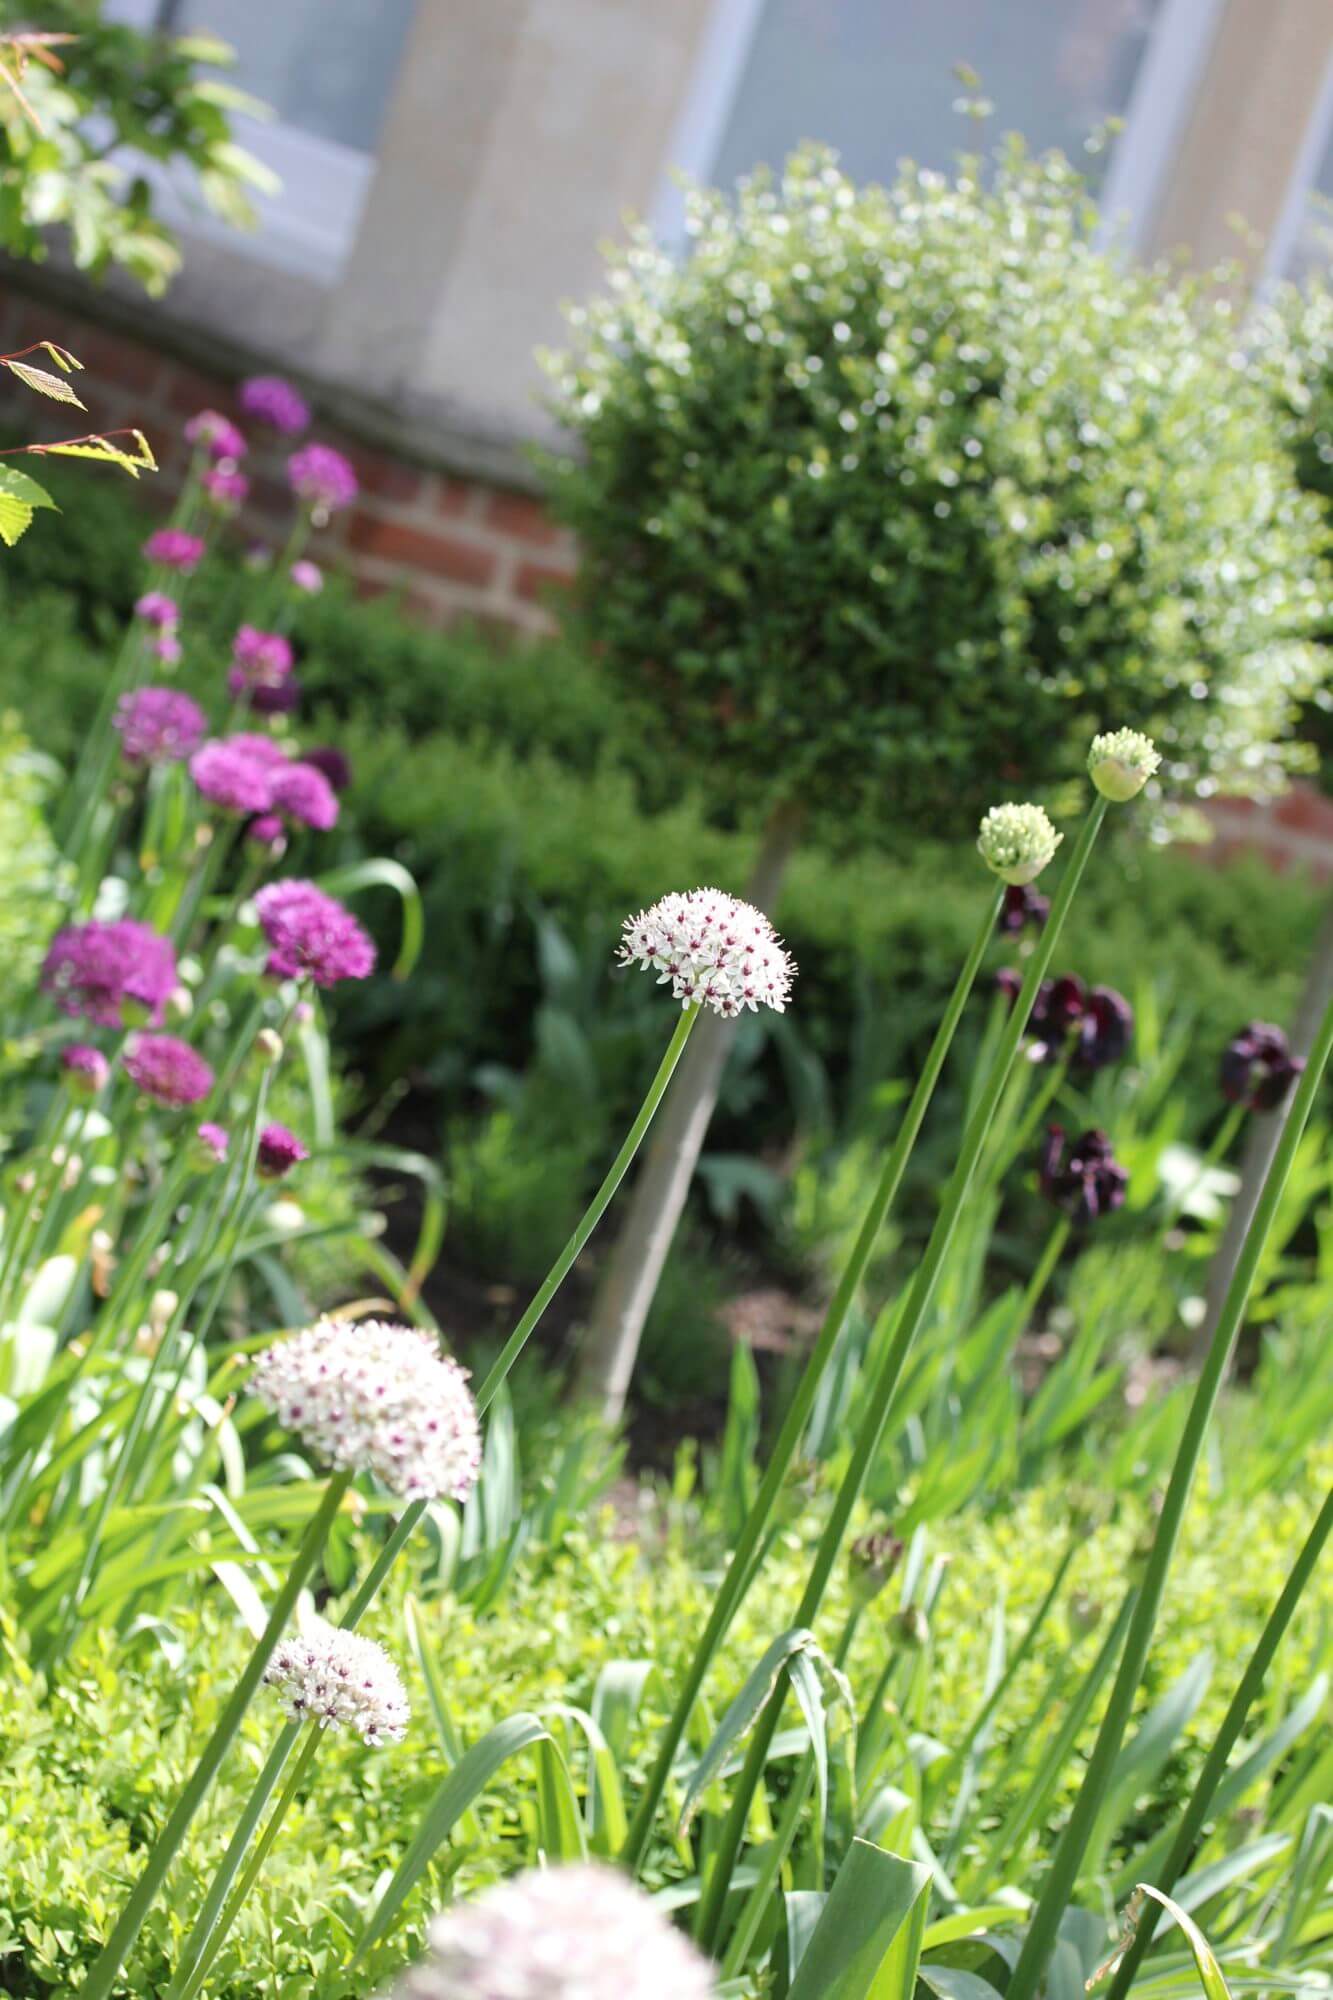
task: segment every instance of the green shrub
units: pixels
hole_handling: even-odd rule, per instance
[[[1318,608],[1318,517],[1294,489],[1260,382],[1238,350],[1235,316],[1223,303],[1094,248],[1095,214],[1072,167],[1054,153],[1032,160],[1015,141],[991,173],[965,159],[952,180],[908,168],[891,190],[855,188],[819,148],[796,154],[777,187],[760,173],[735,198],[699,193],[690,202],[691,255],[681,262],[641,233],[612,257],[610,293],[573,314],[573,354],[554,361],[555,407],[580,451],[550,466],[554,503],[581,539],[580,627],[623,684],[654,699],[662,728],[700,771],[719,769],[729,797],[785,798],[821,812],[835,833],[938,825],[944,800],[961,825],[1005,787],[1049,788],[1080,774],[1093,730],[1132,720],[1163,746],[1170,790],[1259,786],[1290,754],[1279,741],[1320,666],[1304,642]]]

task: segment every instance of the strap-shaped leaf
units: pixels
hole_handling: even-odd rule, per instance
[[[1170,1898],[1147,1883],[1137,1885],[1139,1893],[1152,1897],[1174,1918],[1189,1943],[1207,2000],[1231,2000],[1230,1992],[1217,1960],[1203,1933],[1184,1909]]]
[[[496,1725],[463,1755],[435,1792],[411,1844],[368,1919],[351,1962],[355,1965],[370,1947],[386,1934],[431,1858],[465,1812],[507,1761],[535,1744],[550,1744],[550,1734],[537,1716],[523,1711]]]
[[[398,862],[381,856],[324,873],[318,878],[320,886],[341,897],[364,887],[383,886],[393,889],[399,898],[401,909],[401,936],[398,956],[391,970],[391,977],[400,980],[406,978],[417,962],[424,938],[424,913],[418,886],[409,871]]]
[[[62,377],[18,360],[10,359],[4,361],[2,365],[27,386],[53,400],[82,409],[86,407],[70,385]]]
[[[771,1643],[726,1710],[690,1778],[682,1806],[678,1831],[685,1833],[706,1790],[722,1770],[732,1746],[750,1730],[778,1680],[779,1675],[792,1656],[817,1646],[813,1634],[807,1628],[797,1627],[784,1632]]]
[[[787,2000],[911,2000],[915,1986],[931,1880],[930,1870],[858,1839],[849,1847],[792,1979]]]

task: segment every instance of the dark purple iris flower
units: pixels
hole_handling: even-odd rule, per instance
[[[1089,1223],[1122,1207],[1128,1184],[1128,1172],[1115,1160],[1111,1143],[1104,1131],[1093,1128],[1069,1145],[1063,1128],[1053,1124],[1048,1130],[1039,1168],[1039,1182],[1043,1195],[1077,1222]]]
[[[1278,1026],[1254,1021],[1234,1037],[1223,1053],[1220,1068],[1220,1087],[1227,1100],[1255,1111],[1272,1111],[1280,1106],[1294,1080],[1305,1067],[1304,1059],[1292,1055],[1286,1035]]]

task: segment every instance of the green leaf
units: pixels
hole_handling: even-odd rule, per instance
[[[27,386],[53,400],[82,409],[87,408],[71,386],[60,376],[18,360],[3,360],[1,364]]]
[[[747,1735],[788,1660],[795,1654],[816,1647],[816,1641],[809,1629],[797,1627],[779,1635],[769,1646],[728,1707],[689,1780],[681,1809],[679,1831],[685,1833],[707,1788],[721,1772],[733,1743]]]
[[[916,1980],[931,1880],[930,1870],[856,1838],[848,1850],[792,1980],[787,2000],[911,2000]]]
[[[1169,1897],[1147,1883],[1139,1883],[1138,1891],[1151,1897],[1160,1904],[1179,1925],[1190,1946],[1207,2000],[1231,2000],[1229,1989],[1216,1958],[1204,1935],[1187,1912]]]
[[[31,509],[46,508],[59,511],[56,503],[42,485],[28,475],[11,467],[0,465],[0,495],[7,495],[21,501]]]
[[[587,1859],[587,1845],[576,1793],[563,1755],[552,1737],[545,1736],[536,1745],[539,1830],[540,1844],[547,1857],[556,1862],[571,1862]]]
[[[399,980],[407,978],[419,956],[424,938],[424,914],[419,890],[409,871],[397,862],[384,858],[375,858],[327,872],[318,878],[319,884],[333,894],[344,896],[364,887],[385,886],[393,889],[400,898],[402,930],[398,956],[391,970],[391,976]]]
[[[464,1754],[436,1791],[408,1849],[371,1914],[357,1944],[352,1963],[357,1963],[371,1946],[387,1933],[430,1859],[466,1811],[508,1760],[534,1745],[551,1745],[550,1733],[536,1715],[520,1712],[495,1726]],[[542,1782],[552,1786],[551,1804],[558,1822],[562,1809],[556,1801],[557,1781],[549,1771],[539,1774]]]

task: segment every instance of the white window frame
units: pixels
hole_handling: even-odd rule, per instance
[[[264,263],[328,285],[337,281],[354,241],[376,166],[376,157],[278,120],[267,121],[238,115],[231,121],[236,142],[271,169],[282,185],[272,197],[249,190],[259,223],[253,232],[240,232],[218,217],[162,163],[140,160],[135,165],[152,184],[167,222]],[[107,13],[140,30],[150,30],[158,17],[158,0],[110,0]]]
[[[1150,232],[1227,0],[1165,0],[1132,91],[1101,200],[1103,234],[1132,249],[1140,246]],[[709,181],[766,0],[715,0],[669,145],[666,168],[649,216],[655,233],[665,242],[680,241],[684,232],[684,199],[676,176],[681,172],[705,183]]]
[[[1278,218],[1266,246],[1259,288],[1260,297],[1269,296],[1283,280],[1293,251],[1303,229],[1309,195],[1333,132],[1333,59],[1330,55],[1322,85],[1307,125]]]

